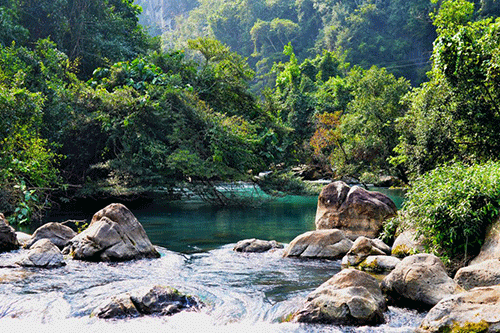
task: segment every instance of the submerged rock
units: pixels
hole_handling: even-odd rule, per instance
[[[77,233],[67,226],[60,223],[53,222],[49,222],[36,229],[31,238],[31,240],[28,244],[28,247],[35,243],[41,239],[46,239],[50,240],[53,244],[62,249],[66,246],[71,239],[77,235]]]
[[[310,294],[309,294],[304,307],[293,315],[292,321],[308,323],[336,324],[345,325],[376,325],[384,322],[383,312],[387,309],[385,299],[381,292],[377,280],[368,274],[354,269],[346,269],[338,273]]]
[[[9,224],[2,213],[0,213],[0,253],[15,250],[19,248],[19,243],[18,243],[15,231]]]
[[[398,306],[411,308],[424,309],[428,309],[434,306],[442,299],[463,291],[463,289],[452,279],[447,275],[445,267],[441,260],[435,256],[430,254],[420,254],[407,257],[400,262],[393,271],[382,280],[381,285],[382,291],[387,295],[390,302]]]
[[[289,244],[285,250],[284,257],[316,258],[331,259],[341,259],[349,250],[353,243],[350,239],[346,238],[343,232],[337,229],[332,229],[328,230],[319,230],[307,232],[298,236]]]
[[[325,186],[319,195],[316,216],[316,229],[331,229],[336,228],[344,231],[347,236],[354,239],[359,236],[365,236],[371,238],[376,238],[382,229],[383,223],[387,218],[395,216],[397,211],[397,207],[391,199],[383,193],[368,191],[358,186],[349,187],[347,184],[341,181],[337,181]]]
[[[112,318],[136,317],[146,315],[159,315],[163,316],[170,315],[186,310],[198,310],[203,304],[195,297],[182,294],[174,288],[157,286],[151,288],[138,290],[130,293],[125,293],[111,298],[105,301],[95,309],[92,312],[91,316],[107,319]]]
[[[423,237],[417,238],[416,231],[412,230],[406,230],[399,235],[395,240],[392,246],[392,250],[391,255],[401,258],[419,253],[424,253],[425,251],[424,247],[422,243]]]
[[[467,292],[461,293],[442,300],[430,310],[419,327],[419,332],[500,332],[500,285],[495,286],[475,288]]]
[[[467,290],[477,287],[491,286],[500,284],[500,260],[496,259],[490,259],[477,264],[464,267],[458,270],[454,278],[455,281],[462,287]]]
[[[269,241],[252,238],[253,239],[248,239],[239,241],[235,246],[233,250],[237,252],[250,252],[259,253],[268,251],[274,249],[280,249],[284,247],[283,245],[279,243],[274,240]]]
[[[88,228],[70,240],[68,244],[63,251],[64,254],[69,254],[75,259],[94,261],[121,261],[144,258],[156,258],[161,256],[151,243],[142,226],[128,208],[121,204],[111,204],[98,212],[94,215]]]
[[[58,247],[51,242],[50,240],[46,239],[40,239],[34,244],[30,248],[30,249],[24,257],[17,262],[18,265],[28,267],[53,268],[60,267],[66,265],[62,254]]]

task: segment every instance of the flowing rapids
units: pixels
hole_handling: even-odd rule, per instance
[[[68,259],[68,266],[50,270],[42,269],[0,268],[0,330],[4,332],[27,332],[36,327],[37,331],[92,332],[236,332],[412,332],[424,316],[416,312],[390,307],[386,315],[386,324],[376,327],[363,327],[359,328],[288,323],[281,321],[301,305],[307,294],[340,270],[339,261],[304,261],[286,258],[282,258],[282,250],[263,254],[245,254],[233,252],[232,243],[207,252],[190,254],[179,254],[159,247],[162,258],[141,260],[122,263],[90,263]],[[172,286],[185,293],[198,296],[206,305],[200,312],[185,312],[169,317],[146,317],[116,320],[104,320],[90,317],[90,312],[104,300],[115,295],[135,289],[154,285]],[[0,265],[11,265],[26,249],[0,255]]]

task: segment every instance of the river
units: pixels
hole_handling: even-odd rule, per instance
[[[67,266],[50,270],[18,268],[0,268],[0,328],[2,332],[52,331],[81,332],[303,332],[412,332],[422,319],[424,314],[409,310],[390,307],[386,315],[386,323],[376,327],[345,327],[326,325],[311,325],[282,322],[283,318],[298,308],[309,293],[340,270],[340,262],[325,260],[299,260],[282,257],[283,250],[261,254],[243,254],[232,251],[235,241],[247,238],[273,239],[286,243],[301,233],[314,229],[316,197],[287,197],[276,201],[267,202],[256,208],[216,208],[197,201],[187,201],[165,204],[158,203],[132,209],[161,254],[161,258],[140,260],[123,263],[91,263],[69,260]],[[154,285],[166,285],[174,287],[185,293],[198,296],[206,305],[200,312],[177,314],[171,317],[146,317],[123,320],[102,320],[89,317],[90,312],[105,299],[130,290]],[[25,249],[0,255],[0,264],[13,263]],[[83,210],[73,212],[72,218],[91,218]],[[64,220],[67,216],[63,213],[52,215],[53,220]]]

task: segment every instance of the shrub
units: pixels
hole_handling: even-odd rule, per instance
[[[489,162],[485,164],[468,166],[461,163],[457,163],[446,166],[439,167],[425,174],[412,184],[411,188],[408,192],[401,214],[409,225],[417,230],[418,234],[423,235],[427,241],[428,250],[448,259],[456,258],[460,255],[476,254],[483,242],[486,229],[498,215],[500,204],[500,162]]]

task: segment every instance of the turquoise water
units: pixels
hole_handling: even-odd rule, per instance
[[[151,240],[161,254],[161,258],[137,260],[121,263],[95,263],[69,259],[66,266],[52,270],[17,267],[13,265],[27,250],[22,249],[0,255],[0,332],[31,332],[35,327],[37,332],[110,332],[114,333],[161,332],[197,332],[342,333],[347,332],[400,333],[413,332],[426,314],[390,306],[385,315],[386,323],[375,327],[357,327],[326,325],[313,325],[283,322],[284,318],[300,308],[308,294],[341,270],[339,260],[302,260],[283,257],[283,249],[257,254],[239,253],[232,251],[235,241],[252,237],[277,240],[286,243],[301,233],[313,229],[317,197],[287,197],[276,201],[266,202],[256,208],[217,208],[198,201],[187,201],[164,204],[156,203],[130,209],[143,225]],[[123,320],[100,320],[89,316],[93,309],[106,299],[132,290],[156,285],[172,286],[182,292],[199,297],[206,305],[200,312],[187,312],[168,317],[149,316]],[[104,207],[82,207],[78,210],[73,208],[70,213],[60,212],[49,217],[53,221],[69,219],[91,219],[92,213]]]

